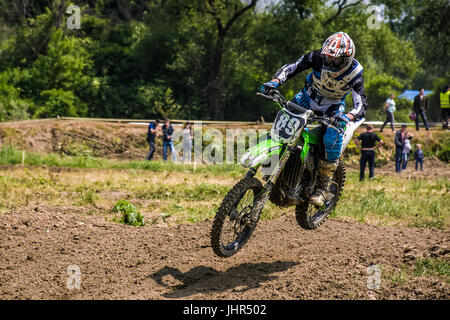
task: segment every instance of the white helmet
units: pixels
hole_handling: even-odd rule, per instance
[[[355,53],[355,47],[353,42],[351,38],[344,32],[337,32],[328,37],[323,44],[321,52],[324,58],[324,66],[333,78],[338,76],[347,70],[350,66],[353,60]]]

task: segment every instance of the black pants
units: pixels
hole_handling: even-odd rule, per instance
[[[418,132],[419,128],[419,114],[422,119],[425,127],[428,132],[429,129],[427,119],[424,110],[417,110],[415,111],[416,115],[415,123],[416,125],[416,129]]]
[[[361,152],[360,167],[360,181],[364,180],[364,176],[366,165],[367,161],[369,165],[369,178],[371,178],[374,176],[375,160],[375,151],[369,150],[362,150]]]
[[[399,173],[401,172],[402,168],[402,154],[403,148],[398,146],[396,146],[395,159],[396,172]]]
[[[448,120],[450,112],[450,108],[441,108],[441,119],[443,123],[443,127],[444,129],[448,129]]]
[[[148,141],[149,145],[149,152],[146,157],[146,160],[152,160],[155,150],[155,141]]]
[[[394,118],[393,113],[386,110],[386,119],[382,126],[381,127],[380,132],[382,132],[387,123],[390,123],[392,131],[394,132]]]

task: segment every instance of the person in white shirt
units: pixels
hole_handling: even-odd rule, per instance
[[[402,170],[405,170],[409,159],[412,148],[411,144],[411,140],[413,137],[412,135],[408,133],[404,141],[404,143],[402,155]]]
[[[381,133],[388,122],[389,123],[390,121],[392,131],[394,132],[394,113],[396,109],[396,104],[394,100],[394,95],[392,92],[387,100],[386,100],[384,108],[386,115],[386,119],[382,126],[380,130]]]

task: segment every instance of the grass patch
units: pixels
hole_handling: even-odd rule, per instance
[[[122,161],[93,157],[88,155],[72,156],[53,154],[41,154],[33,152],[26,152],[24,165],[31,166],[42,166],[44,165],[54,167],[70,167],[84,169],[102,169],[125,170],[145,170],[157,172],[169,171],[172,172],[185,172],[198,173],[225,174],[237,177],[246,172],[246,169],[237,164],[216,164],[210,165],[200,164],[195,166],[192,164],[180,164],[171,162],[157,161]],[[22,152],[11,145],[5,145],[0,150],[0,165],[17,165],[22,163]]]
[[[448,212],[450,212],[449,202],[447,201],[450,190],[450,183],[447,178],[429,179],[419,179],[409,180],[403,177],[393,177],[389,175],[381,175],[370,181],[359,182],[359,176],[357,172],[350,172],[340,200],[331,217],[348,219],[360,222],[384,225],[393,225],[400,224],[412,227],[434,228],[441,229],[447,228],[450,222]]]
[[[408,279],[408,270],[405,268],[407,267],[402,266],[400,271],[391,273],[387,278],[391,283],[394,286],[404,284]]]
[[[415,261],[414,271],[414,275],[419,277],[420,276],[426,276],[435,275],[447,277],[450,277],[450,267],[449,262],[441,259],[422,259],[420,258]]]
[[[164,199],[162,200],[174,199],[198,201],[220,198],[224,197],[229,190],[229,187],[215,184],[203,183],[199,185],[190,185],[187,183],[181,183],[183,184],[169,186],[164,184],[150,185],[145,189],[138,192],[135,196],[140,199]]]

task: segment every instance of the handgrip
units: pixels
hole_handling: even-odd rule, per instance
[[[259,92],[255,93],[259,96],[261,96],[269,100],[273,100],[273,97],[269,96]]]

